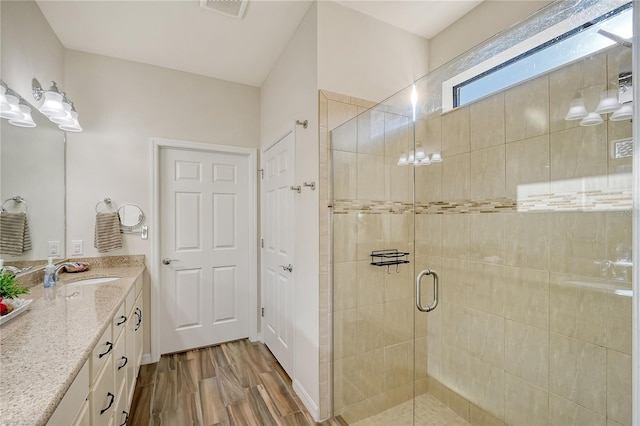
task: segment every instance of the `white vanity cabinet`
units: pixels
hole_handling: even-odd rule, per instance
[[[90,357],[76,377],[74,381],[48,422],[46,426],[125,426],[129,418],[129,410],[143,353],[143,291],[142,277],[139,277],[122,303],[93,349]]]

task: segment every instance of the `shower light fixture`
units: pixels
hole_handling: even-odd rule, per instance
[[[78,120],[78,114],[73,104],[68,98],[66,93],[60,91],[55,81],[52,81],[51,87],[45,91],[40,84],[38,80],[34,78],[32,81],[32,91],[34,99],[38,101],[44,97],[44,101],[39,110],[62,130],[72,132],[81,132],[82,130]]]
[[[606,90],[601,93],[599,102],[596,108],[593,112],[589,113],[585,105],[585,101],[580,91],[576,95],[570,104],[569,109],[565,117],[566,121],[580,120],[580,126],[594,126],[603,123],[602,114],[612,114],[609,118],[612,121],[618,121],[629,120],[633,118],[633,105],[632,76],[631,72],[626,70],[619,73],[618,78],[618,88]]]
[[[425,166],[434,163],[438,163],[443,161],[440,153],[435,153],[428,155],[421,148],[417,150],[415,156],[413,151],[410,151],[408,155],[404,153],[400,155],[397,165],[402,166],[412,165],[415,167]]]

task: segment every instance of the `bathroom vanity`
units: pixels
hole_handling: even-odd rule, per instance
[[[42,298],[42,286],[33,287],[28,297],[34,299],[29,309],[0,328],[0,375],[0,403],[1,423],[9,425],[122,425],[126,423],[143,351],[143,337],[145,320],[143,314],[143,275],[145,267],[143,260],[123,266],[92,267],[90,271],[79,274],[61,273],[56,299],[51,302]],[[91,280],[91,278],[119,277],[111,281]]]

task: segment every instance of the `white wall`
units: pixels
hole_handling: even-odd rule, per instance
[[[550,3],[548,0],[511,1],[497,0],[486,0],[431,39],[429,50],[429,71],[433,70],[446,63],[502,31],[519,22]]]
[[[100,256],[93,246],[96,203],[108,196],[117,204],[132,203],[139,205],[146,216],[145,224],[149,225],[149,240],[142,240],[139,235],[124,235],[124,248],[105,255],[145,254],[148,268],[152,242],[159,234],[157,225],[152,223],[150,137],[156,137],[258,148],[259,139],[259,89],[253,87],[143,64],[75,51],[67,51],[65,66],[66,88],[73,96],[84,131],[67,135],[67,244],[69,253],[72,240],[84,240],[84,256]],[[145,354],[150,352],[150,333],[145,333]],[[149,312],[150,300],[148,291],[144,308]]]
[[[147,218],[145,223],[149,225],[149,240],[142,240],[136,235],[125,235],[125,248],[107,254],[150,254],[151,241],[158,235],[157,225],[150,223],[151,205],[150,137],[158,137],[257,148],[259,139],[259,89],[257,88],[149,65],[69,50],[66,56],[66,88],[73,96],[84,132],[68,134],[67,173],[67,241],[79,239],[84,240],[84,256],[99,256],[93,246],[95,204],[107,196],[117,204],[134,203],[141,207]]]
[[[31,95],[32,79],[37,78],[45,89],[49,87],[51,79],[56,81],[64,88],[64,48],[53,31],[41,12],[35,1],[19,0],[21,1],[0,1],[0,7],[2,11],[1,32],[2,63],[0,69],[2,80],[29,102],[40,106]]]
[[[319,1],[318,6],[318,88],[347,95],[378,102],[383,100],[409,85],[428,72],[429,41],[421,37],[330,1]]]
[[[298,186],[304,181],[318,181],[319,166],[318,139],[318,116],[317,45],[316,4],[314,3],[262,86],[261,91],[261,148],[264,149],[282,137],[287,130],[293,128],[295,120],[309,120],[308,129],[295,125],[296,139],[296,162],[295,181]],[[293,380],[297,381],[312,402],[317,407],[319,403],[319,327],[318,323],[319,309],[319,203],[318,192],[307,189],[295,196],[295,327],[295,359]],[[312,414],[317,415],[304,396],[300,395]]]

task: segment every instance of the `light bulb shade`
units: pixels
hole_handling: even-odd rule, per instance
[[[23,114],[19,107],[19,101],[17,97],[9,94],[5,94],[6,104],[0,105],[0,117],[7,119],[19,119],[23,118]]]
[[[585,106],[585,102],[584,98],[580,97],[578,98],[574,98],[571,102],[569,109],[566,116],[565,115],[565,120],[569,121],[573,120],[577,120],[585,118],[588,114]]]
[[[17,119],[10,119],[9,122],[10,124],[21,127],[30,127],[28,128],[36,127],[36,125],[32,118],[31,113],[31,109],[28,105],[20,104],[19,109],[21,112],[21,117]]]
[[[58,128],[66,132],[81,132],[84,130],[80,127],[79,123],[73,123],[75,124],[67,125],[59,125]]]
[[[51,91],[46,91],[48,92],[44,92],[44,102],[40,109],[43,114],[49,118],[56,117],[62,117],[66,116],[66,112],[63,105],[63,95],[59,93]]]
[[[423,148],[417,148],[415,154],[415,159],[418,160],[422,160],[427,157],[426,153],[425,153]]]
[[[580,126],[594,126],[603,123],[603,120],[600,114],[594,112],[588,114],[587,117],[583,118],[580,123]]]
[[[427,156],[420,161],[421,165],[430,165],[431,163],[431,161],[429,157]]]
[[[55,123],[59,125],[72,125],[77,121],[72,117],[71,112],[71,105],[63,102],[62,105],[65,112],[65,115],[60,117],[54,116],[50,117],[50,120]]]
[[[398,166],[404,166],[408,165],[408,161],[406,155],[402,154],[399,158],[399,159],[397,163]]]
[[[620,121],[629,120],[633,118],[633,103],[629,102],[622,105],[622,107],[613,113],[610,117],[610,121]]]
[[[431,157],[431,162],[434,163],[441,162],[443,161],[440,153],[433,153]]]
[[[621,107],[621,106],[618,100],[618,90],[608,90],[600,94],[600,101],[598,105],[595,110],[595,113],[601,114],[614,112]]]
[[[0,85],[0,108],[4,110],[5,109],[10,109],[10,107],[5,95],[6,92],[6,88],[4,86]]]

